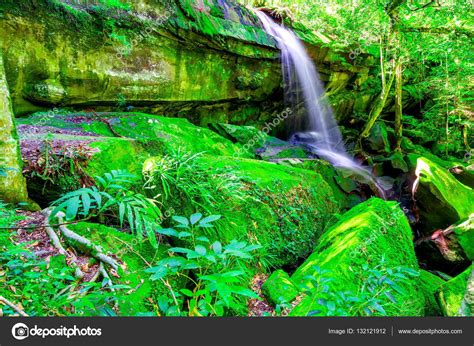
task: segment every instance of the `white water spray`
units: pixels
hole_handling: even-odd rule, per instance
[[[303,98],[304,104],[305,120],[300,124],[296,124],[296,128],[292,129],[292,142],[303,143],[309,147],[315,154],[337,167],[347,169],[355,173],[378,189],[382,197],[385,197],[383,190],[373,177],[369,169],[356,162],[346,151],[340,130],[335,119],[332,109],[327,100],[323,85],[321,81],[315,65],[309,56],[303,44],[292,31],[276,23],[263,12],[257,11],[256,13],[263,25],[266,32],[274,37],[281,51],[283,75],[287,89],[286,93],[289,97],[296,114]]]

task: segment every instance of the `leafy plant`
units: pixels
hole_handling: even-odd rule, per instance
[[[317,275],[307,277],[313,288],[308,290],[308,286],[303,286],[301,290],[312,297],[314,305],[320,307],[309,312],[308,316],[318,315],[327,316],[386,316],[388,307],[393,304],[397,303],[396,294],[402,295],[406,294],[401,284],[419,275],[418,271],[407,267],[400,266],[392,268],[387,268],[384,260],[382,260],[380,265],[370,269],[367,264],[363,265],[361,269],[364,274],[363,282],[357,291],[349,290],[345,291],[339,290],[335,290],[331,285],[332,279],[329,272],[318,267],[314,268]]]
[[[22,246],[11,242],[0,254],[0,264],[3,269],[0,273],[0,284],[4,295],[24,308],[26,313],[33,316],[96,315],[109,315],[113,304],[115,294],[108,290],[99,282],[78,284],[71,270],[67,265],[63,256],[52,257],[49,262],[37,257]],[[13,315],[17,312],[5,305],[2,309],[4,315]]]
[[[137,234],[140,240],[145,233],[154,247],[158,247],[154,231],[161,220],[161,212],[156,201],[131,190],[131,186],[138,183],[138,177],[124,170],[115,170],[101,177],[95,177],[96,185],[91,187],[83,188],[77,190],[66,194],[53,203],[54,208],[51,214],[54,218],[58,212],[64,212],[68,221],[90,219],[106,213],[112,213],[108,216],[119,221],[122,226],[127,222],[131,232]]]
[[[259,298],[254,292],[244,286],[245,279],[249,277],[249,271],[245,266],[243,262],[253,258],[253,252],[260,249],[260,245],[251,245],[245,242],[234,240],[225,245],[218,241],[212,242],[206,237],[200,234],[199,229],[214,227],[212,223],[218,220],[220,216],[213,215],[206,217],[199,213],[193,215],[189,218],[178,216],[172,217],[177,223],[177,229],[159,229],[157,232],[165,236],[170,237],[189,246],[174,247],[169,250],[169,257],[158,261],[156,265],[146,271],[151,274],[150,279],[154,281],[161,280],[164,284],[169,285],[169,277],[184,277],[192,281],[192,286],[173,293],[175,301],[162,297],[159,303],[160,310],[166,315],[213,316],[224,316],[229,309],[242,314],[246,308],[241,299],[250,298]],[[179,306],[178,298],[186,299],[186,306],[183,311]]]
[[[192,154],[179,150],[173,154],[165,156],[155,160],[152,168],[145,173],[145,188],[152,192],[156,197],[160,196],[163,204],[177,203],[181,204],[184,201],[191,203],[196,209],[210,212],[217,209],[218,203],[231,197],[244,199],[245,194],[243,185],[238,178],[229,169],[220,169],[211,171],[199,161],[203,159],[202,153]]]

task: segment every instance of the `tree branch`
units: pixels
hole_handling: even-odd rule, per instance
[[[2,296],[0,296],[0,302],[1,302],[9,306],[10,307],[19,314],[23,317],[28,317],[28,314],[27,314],[19,307],[8,300]]]

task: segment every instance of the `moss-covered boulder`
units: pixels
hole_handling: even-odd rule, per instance
[[[474,262],[474,214],[469,215],[469,219],[455,226],[453,230],[452,236],[462,249],[467,259]]]
[[[295,272],[291,278],[307,294],[291,312],[292,316],[302,316],[324,314],[324,307],[333,313],[341,309],[338,313],[353,314],[361,313],[394,316],[421,316],[424,312],[424,298],[414,278],[399,280],[392,274],[403,267],[414,274],[418,268],[412,242],[413,237],[406,217],[396,203],[373,198],[353,208],[341,217],[339,221],[322,235],[314,252]],[[398,281],[398,289],[393,289],[391,285],[377,284],[376,290],[381,292],[380,298],[375,298],[369,289],[364,299],[371,300],[380,299],[370,310],[349,311],[357,307],[357,303],[348,303],[346,300],[353,296],[361,296],[368,289],[368,285],[378,276]],[[340,298],[336,292],[343,292],[345,298]]]
[[[299,294],[299,291],[297,287],[292,281],[286,272],[282,270],[277,270],[271,274],[262,286],[262,291],[266,299],[274,306],[291,303]]]
[[[159,245],[158,249],[154,249],[147,240],[140,241],[134,236],[103,225],[83,222],[67,226],[75,232],[87,238],[97,245],[103,248],[104,252],[118,259],[124,267],[119,273],[120,278],[112,278],[115,284],[127,285],[129,288],[118,291],[116,295],[121,316],[133,316],[155,310],[152,304],[156,304],[159,297],[163,295],[170,295],[170,290],[160,282],[153,282],[149,279],[151,275],[144,271],[156,261],[166,257],[169,246],[162,244]],[[185,286],[185,282],[176,282],[172,284],[175,289]]]
[[[462,306],[463,300],[466,294],[466,290],[468,286],[468,280],[473,277],[469,274],[471,274],[472,268],[468,268],[468,269],[454,278],[448,281],[441,286],[437,291],[437,299],[442,310],[445,316],[457,316],[460,314],[460,310]]]
[[[428,234],[436,229],[445,228],[457,222],[468,218],[470,214],[474,212],[474,190],[467,186],[462,184],[455,179],[448,170],[443,168],[430,160],[426,158],[421,157],[417,159],[417,165],[415,173],[416,179],[413,189],[414,195],[421,219],[420,227]]]
[[[251,242],[259,242],[266,250],[265,259],[270,265],[279,266],[293,263],[311,252],[315,243],[333,217],[339,210],[339,203],[336,199],[329,184],[316,172],[262,161],[221,156],[204,155],[180,165],[178,186],[172,186],[173,190],[167,193],[161,186],[162,172],[175,175],[169,168],[177,160],[170,157],[158,157],[147,160],[144,165],[144,176],[154,178],[153,185],[158,189],[151,191],[154,196],[158,195],[163,197],[167,194],[172,197],[163,199],[164,208],[173,210],[174,214],[187,215],[197,212],[202,212],[222,215],[222,219],[217,222],[218,226],[208,231],[208,236],[224,242],[243,238]]]
[[[176,152],[191,153],[204,153],[232,156],[240,151],[239,144],[235,144],[208,129],[191,124],[186,118],[170,118],[139,113],[69,113],[49,112],[35,114],[27,118],[22,118],[17,121],[22,153],[25,164],[25,170],[28,180],[28,188],[32,197],[44,205],[57,198],[63,193],[85,185],[91,185],[95,176],[119,169],[140,175],[143,163],[147,158],[157,155],[164,155]]]
[[[435,295],[438,290],[445,282],[444,280],[437,276],[429,272],[424,270],[420,270],[420,279],[419,277],[420,286],[425,298],[425,316],[443,316],[442,311],[436,299]]]

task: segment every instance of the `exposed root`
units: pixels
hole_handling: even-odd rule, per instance
[[[27,314],[19,307],[8,300],[2,296],[0,296],[0,303],[3,303],[9,306],[10,307],[20,315],[23,317],[28,317],[28,314]]]
[[[62,245],[55,231],[50,227],[49,222],[49,218],[51,214],[51,210],[50,209],[46,209],[42,211],[42,213],[45,217],[44,226],[44,228],[50,239],[53,246],[58,250],[60,254],[65,255],[67,255],[67,252]]]
[[[90,241],[86,238],[68,229],[64,224],[58,227],[60,231],[63,236],[70,245],[95,258],[101,262],[108,265],[117,271],[119,267],[118,262],[111,257],[103,253],[101,248]],[[64,214],[61,212],[56,215],[59,221],[59,223],[63,223]]]
[[[46,209],[42,212],[45,217],[44,226],[45,230],[51,240],[52,245],[57,249],[59,253],[68,257],[73,257],[71,262],[74,267],[75,272],[75,276],[80,279],[84,278],[84,274],[82,271],[77,265],[77,258],[74,254],[70,254],[65,250],[60,241],[58,236],[49,224],[49,218],[51,214],[51,209]]]

